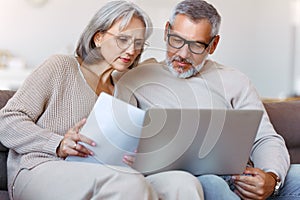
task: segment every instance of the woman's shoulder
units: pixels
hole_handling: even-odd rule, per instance
[[[78,65],[77,61],[75,57],[70,55],[64,55],[56,54],[51,56],[38,66],[34,71],[34,73],[43,74],[45,73],[49,75],[50,74],[64,74],[71,70],[71,71],[78,70]]]
[[[66,76],[77,74],[78,70],[78,64],[76,59],[74,56],[62,55],[52,55],[42,63],[29,75],[24,83],[29,83],[29,85],[34,84],[32,83],[41,84],[48,82],[59,82],[66,78]]]
[[[69,67],[73,67],[78,65],[76,58],[74,56],[68,55],[57,54],[50,56],[42,65],[42,66],[45,65],[48,67],[56,68],[61,69],[67,69]]]

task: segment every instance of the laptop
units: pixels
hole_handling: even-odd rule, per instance
[[[88,118],[86,123],[80,132],[95,141],[97,145],[96,147],[87,146],[96,154],[92,157],[84,158],[72,157],[68,157],[67,160],[74,161],[93,162],[113,166],[128,166],[122,162],[123,155],[135,155],[135,161],[132,167],[133,168],[146,175],[169,170],[182,170],[187,171],[195,175],[210,174],[226,175],[227,174],[242,174],[247,164],[251,149],[263,114],[263,110],[233,110],[211,109],[157,108],[151,108],[146,110],[142,110],[113,97],[105,93],[101,93],[93,109]]]
[[[187,171],[195,175],[208,174],[216,174],[220,175],[233,174],[242,174],[247,164],[251,149],[260,123],[263,112],[260,110],[238,110],[184,109],[165,109],[153,108],[147,111],[146,119],[139,143],[134,168],[145,174],[150,174],[168,170],[182,170]]]

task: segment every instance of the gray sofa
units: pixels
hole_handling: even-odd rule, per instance
[[[292,101],[272,102],[265,102],[264,105],[269,115],[271,121],[276,131],[284,137],[291,156],[291,163],[300,163],[300,100],[296,101]],[[8,151],[9,150],[0,143],[0,200],[8,200],[7,185],[7,173],[6,162]],[[9,98],[13,96],[14,91],[6,91],[0,90],[0,109],[5,105]]]

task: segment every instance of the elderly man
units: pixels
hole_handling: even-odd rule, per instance
[[[213,6],[202,0],[186,0],[178,3],[165,27],[164,39],[167,44],[167,53],[165,62],[158,63],[154,60],[148,60],[146,66],[141,66],[123,76],[118,83],[120,90],[125,87],[131,90],[137,100],[137,105],[144,109],[150,106],[191,108],[252,109],[265,110],[258,94],[248,78],[240,72],[235,69],[223,66],[207,58],[209,54],[213,54],[217,47],[220,38],[219,31],[221,17]],[[205,199],[268,199],[300,199],[300,165],[290,165],[289,155],[283,138],[275,132],[265,111],[249,158],[249,165],[245,169],[243,175],[222,176],[212,175],[202,175],[198,177],[203,187]],[[127,101],[132,97],[125,97],[119,92],[119,97]],[[149,63],[153,65],[149,71]]]

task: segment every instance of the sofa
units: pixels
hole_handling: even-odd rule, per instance
[[[271,121],[275,129],[279,134],[283,136],[286,142],[291,158],[291,163],[300,163],[300,100],[296,100],[292,101],[281,101],[273,102],[267,101],[263,103],[267,111]],[[7,185],[7,170],[6,164],[8,149],[0,143],[0,200],[8,200]],[[4,90],[0,90],[0,109],[4,106],[9,99],[14,95],[15,91]]]

